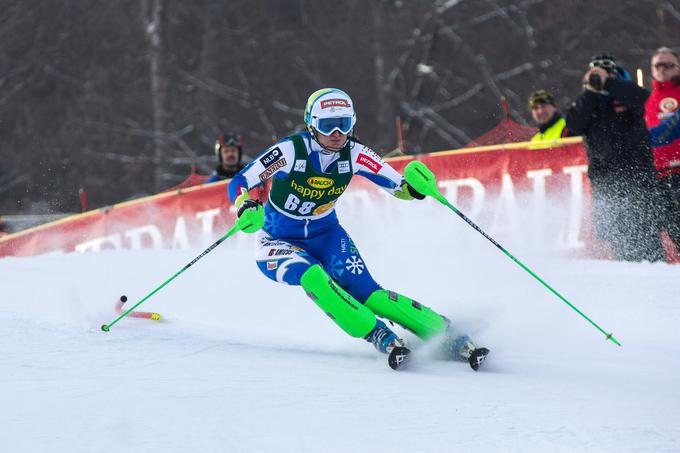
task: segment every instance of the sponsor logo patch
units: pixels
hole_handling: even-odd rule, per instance
[[[353,274],[357,274],[359,275],[363,273],[365,266],[361,258],[355,256],[351,256],[345,261],[346,265],[346,269],[350,271]]]
[[[352,240],[348,238],[347,242],[345,238],[341,238],[340,242],[341,250],[342,253],[346,253],[349,248],[349,253],[355,254],[359,253],[355,245]]]
[[[267,264],[267,270],[273,270],[277,269],[278,265],[278,262],[276,261],[268,261]]]
[[[270,249],[268,255],[269,256],[281,256],[290,255],[295,252],[289,249]]]
[[[294,171],[302,172],[306,171],[306,160],[296,160],[294,166]]]
[[[348,101],[344,99],[329,99],[321,101],[321,107],[322,109],[334,107],[351,107]]]
[[[328,285],[335,294],[348,305],[354,310],[358,310],[358,307],[354,304],[353,304],[351,300],[342,293],[335,284],[332,279],[329,279],[327,283]]]
[[[268,168],[276,162],[283,158],[283,153],[278,146],[268,152],[262,156],[259,160],[265,168]]]
[[[374,173],[378,173],[382,169],[382,165],[372,158],[365,154],[359,154],[356,161],[359,164],[364,166]]]
[[[324,195],[327,190],[317,189],[312,189],[303,185],[297,183],[292,179],[289,186],[295,191],[299,193],[305,198],[317,199],[321,199]]]
[[[335,202],[336,201],[333,201],[326,204],[322,205],[318,207],[313,211],[313,215],[319,215],[329,210],[334,206]]]
[[[341,174],[350,172],[350,166],[349,161],[338,161],[337,166],[338,164],[338,172]]]
[[[323,177],[309,177],[307,182],[310,186],[319,189],[324,189],[333,186],[334,180],[329,178]]]
[[[297,184],[294,180],[290,180],[290,185],[291,189],[301,194],[302,197],[306,198],[310,198],[315,200],[319,200],[325,195],[335,195],[339,196],[346,190],[347,186],[346,184],[342,186],[325,188],[326,189],[316,189],[308,187],[303,184]]]
[[[258,176],[261,181],[264,181],[270,177],[274,173],[279,169],[284,167],[287,163],[285,158],[281,158],[281,159],[272,163],[269,168],[267,168],[261,173]]]
[[[659,104],[659,107],[662,112],[669,113],[673,113],[678,107],[678,102],[675,98],[671,97],[667,97],[667,98],[662,99]]]

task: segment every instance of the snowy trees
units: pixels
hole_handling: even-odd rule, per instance
[[[420,152],[458,147],[495,125],[502,114],[498,97],[507,97],[514,119],[529,121],[525,97],[538,87],[551,90],[562,105],[578,92],[580,76],[589,56],[605,48],[619,57],[629,68],[646,67],[649,52],[660,44],[680,46],[672,31],[680,22],[680,11],[672,2],[660,0],[591,2],[530,0],[514,1],[347,0],[332,2],[305,0],[202,0],[186,3],[174,0],[37,2],[7,2],[0,25],[0,154],[3,163],[0,175],[0,213],[78,211],[77,188],[84,187],[94,208],[173,186],[187,174],[192,163],[206,174],[215,161],[211,146],[218,134],[228,129],[243,134],[245,153],[251,155],[300,126],[306,96],[323,85],[348,89],[357,102],[359,137],[384,152],[396,148],[395,117],[402,117],[407,151]]]

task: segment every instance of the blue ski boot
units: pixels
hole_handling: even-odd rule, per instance
[[[378,319],[373,330],[365,337],[365,340],[373,344],[378,351],[385,354],[389,354],[396,347],[405,347],[405,342],[401,339],[390,329],[387,326],[382,320]]]
[[[473,370],[477,371],[489,353],[489,349],[483,347],[477,348],[468,335],[453,336],[447,335],[444,341],[445,354],[454,360],[468,362]]]
[[[379,319],[377,319],[376,324],[372,331],[364,339],[373,344],[378,351],[388,355],[388,365],[394,370],[398,370],[406,366],[409,361],[410,350],[406,346],[404,340],[400,338]]]

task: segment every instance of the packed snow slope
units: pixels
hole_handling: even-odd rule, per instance
[[[387,288],[409,295],[451,317],[457,328],[493,351],[483,369],[474,373],[467,364],[430,360],[422,347],[412,368],[395,373],[368,343],[348,337],[307,298],[299,287],[288,287],[266,280],[253,263],[253,237],[241,234],[225,242],[138,308],[162,313],[164,321],[124,319],[105,334],[99,326],[115,319],[114,302],[124,293],[133,305],[199,254],[202,250],[117,252],[0,259],[1,300],[0,305],[0,425],[3,452],[326,452],[373,451],[410,452],[680,452],[680,341],[676,330],[680,324],[680,266],[576,260],[503,245],[624,345],[618,347],[455,216],[430,204],[414,207],[410,218],[356,219],[340,213],[375,278]],[[419,341],[400,330],[417,350]]]

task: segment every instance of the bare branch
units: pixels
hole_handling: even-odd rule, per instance
[[[677,10],[670,1],[667,0],[667,1],[663,3],[662,7],[667,11],[669,12],[671,16],[675,18],[676,20],[680,21],[680,11]]]

